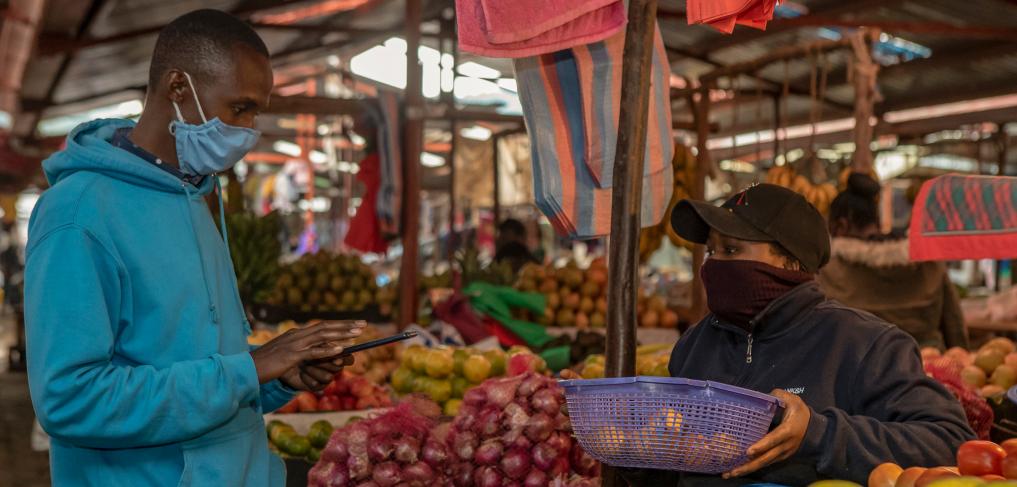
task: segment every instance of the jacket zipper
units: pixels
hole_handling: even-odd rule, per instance
[[[751,364],[753,359],[752,358],[753,337],[751,333],[750,333],[747,338],[746,360],[746,364]]]

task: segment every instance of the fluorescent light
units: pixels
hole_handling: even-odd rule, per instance
[[[312,163],[319,164],[325,164],[328,160],[328,156],[323,152],[316,150],[312,150],[309,154],[309,158]]]
[[[460,130],[460,135],[466,138],[483,141],[490,140],[492,133],[491,129],[475,125],[473,126],[464,128]]]
[[[320,124],[317,128],[317,133],[320,135],[326,135],[329,133],[330,129],[328,125],[326,124]]]
[[[884,114],[884,119],[889,123],[897,123],[916,120],[935,118],[964,113],[973,113],[983,111],[1013,107],[1017,107],[1017,94],[1010,94],[1001,96],[991,97],[910,109],[891,111]]]
[[[515,79],[509,78],[502,78],[497,81],[497,85],[502,88],[508,91],[514,92],[518,92],[517,83]]]
[[[428,152],[422,152],[421,154],[420,161],[423,166],[428,167],[434,168],[443,166],[446,162],[445,158]]]
[[[471,61],[459,65],[458,70],[461,75],[478,78],[495,79],[501,77],[501,72],[492,68]]]
[[[293,157],[300,157],[302,153],[301,148],[296,144],[292,142],[284,140],[278,140],[273,143],[273,150],[279,153]]]
[[[0,110],[0,129],[4,129],[7,130],[11,128],[12,124],[12,119],[9,113],[5,111]]]
[[[756,169],[753,164],[736,160],[722,160],[719,165],[720,169],[731,172],[746,173],[755,173]]]
[[[359,134],[353,133],[351,132],[349,137],[351,142],[356,146],[362,146],[366,144],[366,140],[361,136]]]

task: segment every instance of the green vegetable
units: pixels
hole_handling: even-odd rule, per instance
[[[312,424],[310,427],[307,437],[312,446],[320,449],[326,445],[333,431],[332,425],[327,420],[319,420]]]
[[[321,449],[313,447],[311,447],[306,456],[307,460],[313,463],[317,463],[320,458],[321,453]]]
[[[307,438],[299,435],[294,435],[283,439],[280,443],[276,443],[283,452],[295,457],[302,457],[308,454],[311,448],[311,445]]]

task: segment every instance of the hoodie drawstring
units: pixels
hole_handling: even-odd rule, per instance
[[[199,262],[201,267],[202,277],[204,283],[209,304],[209,310],[211,314],[213,322],[219,324],[219,318],[207,276],[207,272],[205,268],[205,262],[197,232],[195,227],[190,205],[192,194],[187,186],[187,183],[183,183],[182,186],[186,194],[187,199],[186,206],[186,210],[199,256]],[[220,201],[220,211],[222,207]]]
[[[217,174],[213,174],[214,181],[217,195],[220,225],[221,231],[225,244],[228,258],[230,263],[233,263],[229,242],[225,218],[225,213],[224,209],[222,188]]]

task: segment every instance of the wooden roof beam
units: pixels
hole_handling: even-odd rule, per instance
[[[974,38],[998,40],[1017,40],[1017,30],[1010,27],[982,26],[961,26],[945,22],[845,19],[827,16],[810,15],[800,17],[781,20],[781,24],[791,27],[816,27],[873,28],[891,32],[902,32],[914,34],[936,35],[947,37]]]

